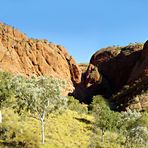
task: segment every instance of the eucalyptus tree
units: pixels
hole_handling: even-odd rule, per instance
[[[16,88],[16,95],[17,101],[16,99],[17,104],[16,108],[19,113],[20,113],[23,111],[27,111],[34,115],[38,117],[41,122],[42,143],[43,145],[44,143],[44,138],[45,140],[44,131],[44,126],[45,118],[47,115],[52,113],[58,110],[62,110],[62,109],[66,108],[67,104],[67,98],[62,96],[62,93],[66,85],[65,86],[65,81],[62,81],[58,79],[56,79],[52,77],[37,77],[39,78],[32,77],[28,79],[20,76],[16,76],[18,77],[15,77],[13,83],[15,84]]]
[[[97,96],[93,97],[93,104],[92,102],[93,108],[93,112],[95,119],[95,126],[96,128],[100,128],[101,129],[102,137],[102,141],[104,144],[104,135],[106,130],[116,130],[120,118],[120,114],[116,112],[110,110],[109,106],[105,99],[101,96]]]

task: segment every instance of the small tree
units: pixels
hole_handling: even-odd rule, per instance
[[[44,127],[45,117],[49,114],[56,111],[56,110],[60,110],[66,107],[67,102],[67,98],[61,96],[61,93],[64,88],[65,88],[65,84],[64,81],[61,81],[52,77],[47,78],[43,77],[35,78],[33,77],[29,79],[19,76],[15,77],[13,82],[15,85],[16,86],[17,110],[20,114],[21,111],[28,111],[33,114],[38,116],[40,121],[41,121],[41,128],[42,140],[42,144],[44,144]]]
[[[120,116],[120,114],[112,111],[110,110],[109,106],[103,97],[99,96],[95,96],[93,99],[93,104],[92,102],[94,116],[96,121],[95,122],[95,127],[99,127],[101,129],[102,133],[102,142],[104,142],[104,135],[106,130],[113,130],[117,127]]]

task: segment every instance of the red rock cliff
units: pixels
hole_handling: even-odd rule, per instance
[[[62,46],[51,43],[45,40],[30,39],[27,36],[16,29],[2,23],[0,23],[0,70],[7,71],[14,73],[16,73],[29,76],[34,75],[38,76],[40,75],[61,77],[60,78],[67,80],[70,85],[74,83],[80,83],[81,76],[81,72],[77,64],[73,58],[73,57],[69,55],[65,48]]]
[[[143,96],[147,96],[147,92],[145,92],[148,88],[148,81],[147,77],[148,71],[148,41],[144,44],[144,48],[142,44],[132,44],[125,47],[112,47],[104,48],[96,52],[92,57],[90,61],[90,63],[87,70],[85,74],[84,83],[85,87],[87,91],[86,92],[87,96],[90,96],[90,99],[93,95],[100,94],[101,94],[106,97],[109,98],[115,93],[119,93],[123,91],[122,89],[124,85],[129,85],[129,90],[124,93],[121,94],[123,95],[115,95],[118,96],[114,100],[115,102],[123,104],[123,109],[127,108],[129,106],[133,106],[131,107],[135,108],[135,106],[131,105],[134,100],[135,96],[140,95],[144,90],[145,95]],[[139,100],[140,106],[148,107],[148,98],[144,97],[143,101]],[[140,79],[139,83],[133,84],[136,80],[138,80]]]

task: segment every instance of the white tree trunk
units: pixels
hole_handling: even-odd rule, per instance
[[[102,127],[102,141],[104,144],[104,129]]]
[[[42,144],[44,144],[44,137],[45,139],[44,134],[44,121],[41,121],[42,126],[41,124],[42,128]]]
[[[2,114],[0,110],[0,123],[2,123]]]
[[[41,118],[41,130],[42,140],[42,144],[44,144],[45,137],[44,130],[44,112]]]

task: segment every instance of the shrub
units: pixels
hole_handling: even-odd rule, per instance
[[[69,96],[68,99],[68,109],[73,110],[71,111],[75,111],[82,114],[87,114],[88,112],[88,110],[87,105],[83,104],[81,104],[78,100],[71,96]]]
[[[12,109],[8,108],[3,110],[4,114],[4,121],[1,125],[0,123],[0,137],[1,141],[0,142],[0,147],[2,143],[4,146],[19,147],[26,147],[26,148],[30,147],[34,147],[38,148],[39,142],[40,144],[40,139],[38,134],[36,133],[40,132],[38,130],[38,125],[39,127],[37,120],[29,118],[24,119],[17,115],[19,114],[15,113],[14,112]],[[33,129],[32,126],[32,125],[34,125]]]
[[[12,75],[6,72],[0,72],[0,109],[6,106],[11,105],[14,98],[14,91],[15,93],[14,89],[11,84],[12,79]]]
[[[102,133],[101,132],[102,138],[102,142],[104,142],[104,135],[107,130],[112,131],[113,131],[117,130],[119,119],[120,121],[120,114],[116,112],[110,110],[109,106],[107,102],[103,97],[99,96],[94,96],[96,97],[93,97],[92,107],[92,111],[95,118],[95,122],[94,129],[100,128]]]
[[[122,123],[121,129],[123,130],[123,134],[124,134],[126,138],[125,141],[125,146],[130,147],[145,147],[148,143],[148,114],[146,113],[141,114],[139,111],[138,113],[135,109],[134,111],[128,110],[127,112],[123,112],[121,117],[122,117],[121,123]]]

